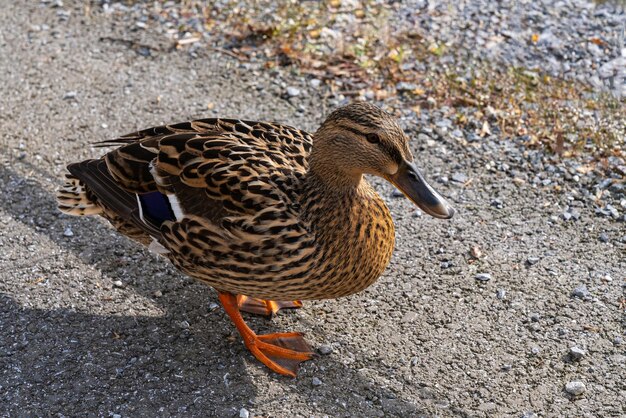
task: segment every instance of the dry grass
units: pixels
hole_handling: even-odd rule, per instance
[[[473,116],[480,120],[494,119],[501,132],[507,136],[527,136],[529,146],[542,146],[566,158],[585,152],[590,152],[600,157],[621,153],[626,125],[624,114],[624,103],[608,93],[595,93],[590,87],[580,83],[548,76],[539,72],[516,68],[497,69],[484,63],[480,68],[475,70],[470,78],[462,78],[450,73],[438,78],[432,91],[433,95],[454,106],[471,106],[478,110]],[[457,119],[457,123],[464,124],[465,118],[461,114]]]

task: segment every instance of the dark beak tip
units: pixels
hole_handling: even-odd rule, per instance
[[[441,219],[450,219],[455,215],[456,211],[454,208],[448,205],[444,205],[442,204],[438,209],[437,211],[433,213],[433,217],[434,216]]]

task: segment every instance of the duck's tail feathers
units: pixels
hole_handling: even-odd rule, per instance
[[[76,177],[68,173],[66,176],[66,183],[57,191],[56,196],[59,210],[69,215],[80,216],[101,214],[103,210],[97,203],[94,196],[89,193],[83,183]]]
[[[89,201],[94,202],[104,209],[104,215],[108,218],[115,217],[127,225],[131,225],[153,237],[160,237],[160,222],[155,222],[152,218],[143,216],[141,204],[142,200],[138,194],[125,190],[112,176],[107,167],[106,162],[102,159],[93,159],[71,164],[67,167],[72,177],[78,179],[86,189],[88,197],[93,196]]]

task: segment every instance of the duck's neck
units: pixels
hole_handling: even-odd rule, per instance
[[[365,200],[361,194],[366,183],[362,174],[351,174],[343,171],[324,155],[319,156],[313,151],[309,158],[309,169],[306,175],[303,197],[303,207],[308,217],[323,229],[331,217],[336,219],[349,217],[355,207],[361,206]]]
[[[321,128],[315,134],[311,151],[308,157],[309,167],[309,171],[307,175],[311,181],[309,183],[317,183],[329,192],[342,194],[354,192],[363,181],[363,173],[354,171],[342,164],[342,159],[343,155],[336,155],[332,148],[333,138],[332,133],[325,129]]]
[[[352,173],[341,170],[333,161],[329,161],[325,158],[315,156],[312,152],[309,162],[309,170],[307,174],[310,183],[317,184],[322,188],[330,193],[345,194],[350,194],[357,190],[363,179],[362,173]]]

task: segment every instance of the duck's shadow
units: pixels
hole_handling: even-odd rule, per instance
[[[0,165],[0,209],[11,217],[59,246],[64,252],[97,269],[112,280],[122,277],[126,286],[141,297],[148,298],[161,308],[165,315],[120,314],[101,315],[76,311],[69,296],[56,304],[68,307],[49,309],[23,307],[11,295],[11,286],[26,286],[27,270],[38,262],[36,257],[30,260],[16,260],[15,265],[4,266],[0,288],[0,415],[45,415],[83,412],[87,415],[149,415],[233,416],[242,406],[254,411],[259,385],[275,385],[278,380],[283,388],[273,395],[291,397],[293,390],[299,400],[314,405],[318,413],[333,416],[359,415],[377,411],[386,415],[415,416],[422,412],[419,399],[403,399],[379,387],[376,382],[339,362],[338,355],[319,357],[294,380],[271,374],[248,353],[221,309],[209,310],[210,302],[218,302],[210,289],[180,275],[164,261],[149,262],[154,259],[138,246],[123,238],[100,239],[112,236],[110,228],[93,218],[68,218],[58,213],[53,195],[39,184],[50,175],[33,166],[29,179],[12,170]],[[254,328],[267,328],[265,320],[261,318],[250,321]],[[315,388],[310,384],[314,375],[326,383]],[[69,224],[73,230],[73,237],[67,237],[62,233]],[[246,369],[244,362],[254,362],[256,367]],[[333,381],[339,385],[350,390],[338,390]],[[60,270],[50,273],[62,276],[65,272]],[[154,298],[156,291],[164,292],[163,296]],[[354,355],[367,356],[364,350]],[[103,304],[116,302],[103,300]]]

